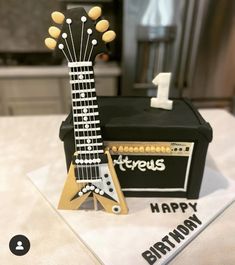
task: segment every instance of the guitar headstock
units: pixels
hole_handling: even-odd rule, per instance
[[[64,55],[68,62],[93,61],[98,54],[103,53],[107,51],[106,47],[106,43],[110,42],[115,39],[116,35],[114,31],[108,30],[109,26],[109,22],[106,20],[100,20],[100,18],[102,11],[100,7],[92,7],[88,13],[82,7],[67,10],[65,14],[56,11],[52,13],[51,17],[54,22],[61,27],[51,26],[48,31],[51,37],[45,39],[45,44],[50,50],[55,50],[56,54]]]

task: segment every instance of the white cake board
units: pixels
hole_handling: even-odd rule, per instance
[[[196,200],[188,200],[180,198],[127,198],[127,202],[129,209],[129,214],[125,216],[119,216],[105,213],[104,211],[82,210],[75,211],[67,210],[57,210],[57,206],[59,199],[66,177],[63,160],[53,163],[27,174],[33,183],[55,210],[65,221],[92,252],[106,265],[135,264],[135,265],[144,264],[150,264],[142,257],[142,253],[147,250],[156,243],[175,229],[187,219],[194,214],[199,218],[202,224],[197,226],[194,231],[191,231],[178,245],[174,240],[175,246],[169,251],[153,264],[166,264],[204,229],[224,210],[235,200],[235,183],[217,172],[207,167],[205,170],[201,192],[200,199]],[[197,212],[195,213],[192,208],[187,210],[183,214],[180,210],[173,213],[152,213],[150,207],[150,203],[158,203],[158,205],[172,202],[189,202],[193,203],[197,202]]]

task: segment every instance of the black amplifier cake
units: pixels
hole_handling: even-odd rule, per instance
[[[172,111],[154,108],[150,108],[150,98],[134,97],[99,97],[98,101],[100,116],[102,133],[105,145],[110,151],[120,183],[125,196],[130,197],[185,197],[190,199],[194,199],[198,198],[203,174],[208,144],[212,139],[212,129],[209,124],[203,118],[189,100],[183,99],[175,99]],[[62,124],[60,130],[60,137],[64,142],[67,165],[68,169],[74,152],[73,121],[71,113]]]

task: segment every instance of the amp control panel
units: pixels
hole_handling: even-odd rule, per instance
[[[113,155],[123,154],[142,155],[156,155],[177,156],[189,156],[192,154],[194,143],[192,142],[143,142],[121,141],[106,141],[104,143],[106,150],[109,150],[110,154]]]

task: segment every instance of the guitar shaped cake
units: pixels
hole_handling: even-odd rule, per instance
[[[128,210],[112,161],[111,157],[108,151],[104,151],[104,147],[101,133],[94,77],[93,63],[97,54],[102,53],[106,51],[106,43],[111,42],[116,36],[114,31],[108,30],[109,26],[109,21],[99,19],[101,15],[101,7],[93,7],[88,13],[82,8],[76,8],[67,10],[65,15],[59,12],[52,12],[52,18],[54,22],[61,25],[60,28],[53,26],[49,28],[49,33],[52,38],[46,38],[45,43],[48,48],[54,50],[59,55],[64,56],[68,64],[71,88],[72,108],[74,130],[75,150],[64,187],[61,196],[58,207],[60,209],[79,209],[81,205],[89,196],[93,196],[94,202],[99,201],[105,210],[110,213],[121,214],[127,214]]]

